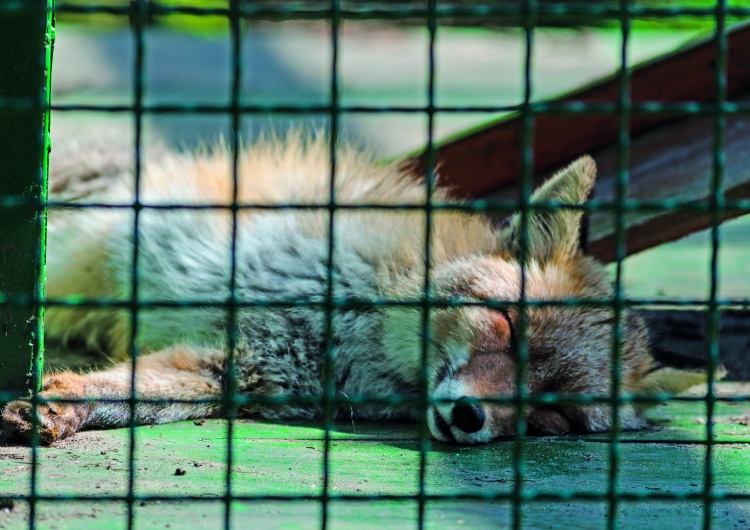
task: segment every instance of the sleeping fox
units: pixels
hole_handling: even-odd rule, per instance
[[[284,141],[260,141],[239,153],[237,192],[238,203],[263,207],[238,210],[235,224],[228,208],[144,208],[138,216],[137,277],[133,276],[134,214],[132,208],[50,210],[47,296],[124,302],[136,297],[143,304],[134,323],[125,304],[94,308],[49,306],[45,319],[47,339],[103,349],[118,362],[106,370],[80,374],[67,371],[45,377],[38,413],[40,439],[48,444],[83,429],[123,427],[130,423],[132,330],[138,352],[135,388],[137,398],[154,401],[136,405],[134,423],[147,424],[223,415],[221,400],[227,394],[228,365],[232,365],[242,414],[272,420],[309,420],[321,417],[321,405],[310,399],[270,404],[252,397],[320,397],[325,393],[324,372],[327,348],[336,397],[402,397],[406,403],[340,403],[334,414],[366,420],[418,420],[425,357],[430,404],[427,419],[432,436],[443,442],[477,444],[516,434],[516,408],[498,399],[514,397],[522,330],[528,359],[525,381],[528,396],[556,393],[605,397],[610,394],[614,320],[612,309],[594,304],[575,306],[534,304],[525,308],[524,326],[516,303],[522,295],[531,302],[611,298],[613,292],[604,267],[578,249],[581,209],[535,210],[527,214],[527,250],[523,276],[520,256],[521,214],[517,214],[500,230],[483,216],[456,208],[434,209],[429,222],[423,209],[427,186],[395,165],[376,163],[370,155],[352,147],[340,146],[336,158],[334,223],[327,208],[330,190],[329,142],[292,135]],[[233,188],[231,155],[224,145],[196,152],[166,154],[143,168],[139,200],[148,206],[232,204]],[[639,395],[678,393],[705,380],[705,373],[664,367],[650,355],[645,325],[635,313],[621,314],[621,390]],[[611,410],[602,401],[525,407],[527,432],[538,435],[606,431],[611,427]],[[51,188],[60,200],[126,204],[134,200],[132,174],[109,178],[52,174]],[[533,194],[532,201],[581,205],[595,184],[595,162],[585,156],[553,176]],[[27,401],[13,401],[3,411],[5,433],[30,437],[33,409]],[[620,407],[621,428],[644,428],[638,405]],[[458,204],[437,188],[431,195],[435,204]],[[431,299],[444,302],[424,312],[425,273]],[[232,283],[237,304],[231,320],[226,305]],[[326,304],[330,296],[343,304],[327,317]],[[228,343],[230,321],[234,324],[231,363]],[[409,210],[388,210],[388,205],[407,205]],[[45,398],[89,401],[69,404]],[[424,261],[429,238],[429,268]],[[381,208],[346,208],[360,204]]]

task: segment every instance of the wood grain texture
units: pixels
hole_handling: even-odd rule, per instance
[[[713,170],[713,118],[704,116],[673,122],[642,134],[632,140],[628,168],[627,199],[641,201],[677,200],[682,203],[702,203],[707,206],[711,195],[711,182]],[[638,210],[627,212],[624,217],[626,230],[626,255],[631,255],[709,227],[711,223],[711,211],[680,207],[658,210]],[[750,199],[750,115],[737,115],[726,119],[724,150],[725,158],[725,170],[721,196],[726,200]],[[592,212],[587,227],[587,241],[585,247],[588,253],[605,262],[613,261],[615,257],[616,216],[612,210]],[[613,203],[616,198],[618,147],[611,146],[592,153],[597,163],[598,175],[595,200]],[[517,185],[510,185],[492,194],[490,198],[497,200],[516,200],[518,196]],[[749,212],[741,209],[727,209],[719,215],[723,221]],[[538,174],[533,181],[536,186],[542,183],[550,174]]]
[[[633,140],[629,168],[627,199],[647,201],[676,199],[684,203],[702,203],[706,206],[710,205],[713,168],[713,117],[701,117],[677,122],[641,136]],[[711,211],[678,208],[658,211],[636,210],[625,215],[626,237],[626,253],[630,255],[685,236],[691,233],[711,226]],[[723,185],[718,194],[726,200],[750,199],[750,115],[734,116],[726,120],[724,150],[725,164]],[[615,260],[615,217],[612,212],[593,212],[590,218],[587,250],[603,261]],[[617,172],[617,148],[612,147],[595,153],[600,175],[596,192],[597,199],[614,201]],[[725,209],[719,216],[722,221],[748,213],[748,209]]]

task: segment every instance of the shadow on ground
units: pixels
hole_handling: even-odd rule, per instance
[[[697,497],[704,489],[705,413],[700,403],[672,402],[649,413],[661,428],[624,435],[617,449],[617,491],[641,499],[620,502],[617,508],[618,524],[624,528],[694,528],[702,526],[703,504]],[[205,419],[136,429],[134,495],[146,497],[133,506],[137,527],[214,528],[223,521],[227,454],[227,423],[223,420]],[[309,528],[321,520],[321,501],[309,498],[322,493],[324,441],[320,425],[300,424],[281,425],[241,419],[234,424],[232,450],[232,494],[244,499],[231,502],[232,527]],[[416,426],[341,422],[331,434],[329,453],[329,490],[332,496],[353,496],[359,499],[329,501],[328,518],[332,528],[415,526],[419,507],[416,499],[402,499],[419,493],[420,442]],[[47,496],[83,495],[92,499],[78,502],[40,501],[37,506],[38,528],[125,527],[127,513],[123,501],[105,501],[102,497],[128,495],[129,431],[121,429],[112,431],[83,432],[52,447],[37,449],[36,493]],[[527,503],[522,510],[525,528],[559,528],[560,521],[574,521],[577,528],[606,528],[608,502],[570,499],[580,493],[607,498],[611,453],[607,435],[580,437],[534,438],[526,441],[522,486]],[[515,485],[514,459],[516,444],[511,440],[479,446],[452,446],[429,441],[423,487],[426,494],[440,497],[426,501],[424,516],[426,528],[501,528],[509,525],[514,513],[508,500],[481,499],[481,496],[511,495]],[[747,456],[750,433],[747,403],[722,404],[717,410],[713,456],[717,492],[750,494],[750,461]],[[28,448],[13,445],[0,448],[0,495],[28,495],[32,455]],[[746,528],[750,513],[746,502],[718,501],[712,511],[713,528]],[[0,514],[0,523],[12,529],[27,523],[28,504],[17,499],[10,510]],[[747,391],[747,385],[724,384],[720,391],[733,395]],[[650,500],[648,494],[677,496],[680,501]],[[305,497],[301,500],[248,498],[254,496]],[[153,496],[176,498],[187,495],[193,500],[155,500]],[[478,499],[449,499],[453,495],[478,495]]]

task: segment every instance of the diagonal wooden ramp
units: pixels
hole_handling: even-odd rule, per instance
[[[627,251],[630,255],[711,226],[711,214],[708,210],[713,166],[715,120],[712,114],[717,102],[716,71],[717,48],[714,39],[705,39],[632,68],[628,75],[630,109],[627,128],[630,139],[628,199],[636,201],[673,201],[658,208],[632,211],[626,215]],[[590,85],[535,106],[537,110],[533,122],[533,167],[535,185],[582,154],[592,154],[600,167],[595,199],[607,202],[615,201],[618,161],[620,76],[615,74]],[[459,195],[509,201],[518,199],[522,165],[523,116],[518,113],[458,135],[438,145],[435,158],[442,184],[449,186]],[[724,150],[725,170],[721,195],[730,205],[719,214],[723,220],[750,213],[750,122],[750,25],[744,24],[729,30],[727,38],[724,141],[716,144]],[[592,213],[587,245],[589,252],[607,262],[615,258],[615,214],[611,210]],[[424,174],[427,155],[416,155],[403,162],[417,173]]]

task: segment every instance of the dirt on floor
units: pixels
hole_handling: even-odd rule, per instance
[[[328,443],[321,424],[274,424],[246,419],[234,422],[231,449],[231,489],[234,501],[225,503],[228,463],[227,422],[218,418],[136,428],[132,460],[128,429],[84,432],[34,452],[14,442],[0,447],[0,528],[28,527],[31,471],[35,461],[35,518],[38,529],[125,528],[131,516],[137,528],[222,528],[228,513],[231,528],[307,528],[319,526],[324,510],[332,528],[412,527],[419,516],[421,443],[416,425],[341,422],[331,431]],[[706,458],[706,410],[703,401],[671,401],[646,413],[655,426],[642,431],[621,433],[619,444],[612,447],[610,434],[530,438],[523,443],[523,469],[514,465],[519,445],[512,439],[479,446],[456,446],[427,441],[423,485],[427,498],[423,513],[426,528],[501,528],[511,525],[514,515],[522,512],[525,528],[559,528],[559,521],[575,521],[578,528],[604,528],[607,524],[609,482],[614,464],[618,491],[629,498],[616,504],[618,525],[624,528],[691,529],[703,526]],[[750,519],[750,429],[744,420],[750,413],[750,384],[719,383],[716,395],[723,400],[714,407],[712,461],[714,492],[731,500],[715,501],[710,515],[714,529],[744,529]],[[514,512],[510,503],[518,483],[528,501],[521,512]],[[322,503],[326,447],[330,501]],[[704,396],[705,389],[696,388],[690,396]],[[132,488],[133,505],[125,503]]]

